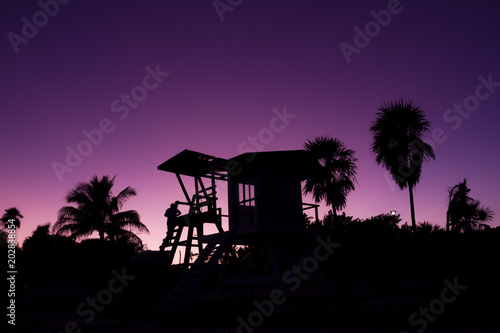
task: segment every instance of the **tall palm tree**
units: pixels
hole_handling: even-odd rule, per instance
[[[373,140],[371,149],[375,156],[377,164],[383,166],[388,170],[398,186],[402,189],[408,187],[410,196],[410,204],[412,224],[412,229],[416,231],[415,213],[414,208],[413,189],[420,179],[423,162],[435,158],[434,150],[430,145],[422,141],[421,137],[425,132],[429,131],[430,123],[425,117],[424,113],[419,106],[415,105],[412,100],[406,100],[400,99],[394,102],[387,103],[381,106],[376,114],[377,118],[369,129],[373,135]]]
[[[121,191],[117,196],[113,196],[111,191],[114,184],[115,177],[110,178],[104,175],[100,181],[97,176],[94,176],[89,183],[83,182],[78,183],[76,187],[67,194],[66,199],[67,203],[75,203],[78,207],[68,206],[64,206],[59,210],[57,222],[53,225],[53,231],[60,235],[69,234],[71,238],[78,239],[89,236],[94,232],[98,233],[101,240],[107,238],[113,241],[120,237],[127,237],[135,240],[138,238],[132,231],[124,229],[127,227],[133,228],[139,231],[149,232],[147,228],[140,220],[138,213],[134,210],[119,212],[124,202],[129,198],[136,195],[135,189],[128,187]]]
[[[487,222],[490,222],[493,218],[493,212],[487,207],[482,207],[480,201],[469,197],[470,190],[467,186],[466,178],[464,181],[448,189],[448,201],[447,220],[446,227],[447,231],[466,232],[476,229],[481,229],[487,226]]]
[[[315,137],[313,141],[308,140],[304,145],[305,150],[311,153],[314,158],[318,161],[318,168],[310,178],[306,179],[304,190],[305,194],[312,193],[314,200],[318,202],[325,200],[326,204],[331,206],[335,217],[337,211],[343,209],[346,205],[346,199],[348,194],[355,188],[356,178],[356,164],[357,158],[354,157],[355,152],[351,149],[347,149],[339,139],[326,136]]]
[[[20,221],[23,217],[20,213],[20,211],[15,207],[10,207],[12,208],[5,209],[5,213],[3,215],[1,219],[2,222],[4,227],[7,228],[10,223],[9,220],[14,220],[13,225],[14,223],[15,228],[20,228]]]

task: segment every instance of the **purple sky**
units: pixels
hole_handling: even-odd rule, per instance
[[[437,160],[424,165],[420,183],[415,190],[416,220],[444,225],[447,189],[467,177],[472,197],[479,199],[497,214],[492,226],[500,225],[498,130],[500,106],[500,4],[496,1],[344,1],[231,1],[231,9],[218,14],[211,1],[73,1],[55,8],[53,0],[46,0],[53,17],[38,13],[43,9],[37,1],[1,2],[1,42],[2,148],[0,210],[16,206],[24,216],[17,238],[21,243],[38,225],[56,221],[57,211],[65,204],[64,196],[77,182],[90,180],[93,175],[117,175],[115,193],[129,185],[137,189],[138,196],[130,199],[122,209],[136,209],[152,234],[140,236],[150,249],[157,250],[165,231],[164,211],[171,201],[182,199],[182,193],[173,174],[155,170],[159,164],[186,148],[228,159],[251,147],[251,137],[256,137],[256,147],[261,151],[301,149],[305,141],[320,135],[339,137],[358,157],[358,187],[348,198],[346,213],[362,219],[396,209],[405,221],[409,221],[408,190],[400,191],[376,163],[369,149],[371,141],[370,126],[381,103],[400,98],[412,98],[425,112],[436,134],[434,140]],[[57,176],[53,166],[66,164],[67,146],[89,153]],[[84,130],[94,134],[96,145],[86,146]],[[285,108],[289,118],[284,123],[273,120],[277,112],[283,115]],[[36,34],[29,26],[34,19],[40,26]],[[93,130],[100,127],[106,131],[101,138]],[[354,36],[368,27],[368,36]],[[322,205],[320,217],[329,209]],[[383,23],[375,23],[375,14]]]

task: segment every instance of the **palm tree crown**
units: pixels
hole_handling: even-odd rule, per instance
[[[346,205],[346,197],[355,187],[357,166],[356,165],[357,158],[354,157],[355,152],[351,149],[347,149],[339,139],[326,136],[319,136],[312,141],[308,140],[303,146],[318,162],[318,168],[312,176],[305,181],[304,194],[312,193],[314,200],[318,202],[325,200],[326,204],[331,206],[335,215],[337,210],[343,209]]]
[[[487,222],[490,222],[493,218],[493,212],[487,207],[482,207],[480,201],[469,197],[470,190],[467,186],[467,182],[465,178],[464,181],[448,189],[448,194],[447,227],[447,231],[466,232],[471,230],[480,229],[487,227]]]
[[[415,105],[412,100],[405,100],[401,99],[381,106],[376,114],[377,118],[370,128],[373,135],[373,141],[371,147],[372,152],[374,153],[377,164],[383,166],[388,170],[398,186],[402,189],[409,187],[412,219],[412,225],[415,230],[416,225],[414,214],[413,194],[412,189],[418,183],[420,179],[423,162],[435,158],[434,150],[430,145],[422,141],[421,137],[425,132],[429,131],[430,123],[425,117],[424,113],[419,106]]]
[[[60,209],[58,215],[58,219],[52,229],[59,234],[70,234],[70,237],[76,239],[89,236],[95,231],[99,234],[99,239],[104,239],[106,234],[108,239],[114,241],[121,237],[125,237],[132,240],[140,240],[138,236],[124,227],[128,227],[149,233],[148,229],[140,220],[139,214],[134,210],[119,212],[124,202],[130,197],[136,195],[135,189],[127,187],[116,196],[112,196],[112,189],[115,177],[110,178],[104,175],[100,181],[96,175],[88,183],[84,182],[78,183],[76,187],[67,194],[66,199],[67,203],[75,203],[77,207],[69,206],[65,206]]]
[[[15,228],[20,228],[20,221],[23,217],[20,212],[16,207],[10,207],[12,208],[5,209],[5,213],[3,215],[1,219],[4,227],[7,228],[10,223],[9,221],[14,220],[13,224],[14,224]]]

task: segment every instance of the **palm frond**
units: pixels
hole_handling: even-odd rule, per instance
[[[351,149],[347,149],[339,139],[326,136],[321,136],[314,139],[313,141],[309,140],[304,144],[304,148],[317,160],[317,166],[314,174],[306,180],[303,190],[305,194],[311,193],[316,202],[324,201],[334,209],[337,210],[344,208],[346,204],[346,196],[355,188],[356,178],[356,164],[357,158],[354,157],[355,152]]]
[[[112,194],[112,189],[115,177],[103,176],[100,180],[95,174],[89,182],[81,182],[76,184],[75,188],[70,191],[66,196],[67,203],[74,203],[77,207],[67,206],[61,208],[58,213],[58,218],[52,229],[59,234],[70,234],[72,238],[80,238],[90,236],[94,231],[98,232],[100,237],[103,238],[108,234],[108,238],[113,239],[122,233],[122,229],[126,227],[130,227],[143,232],[149,232],[146,226],[140,222],[140,217],[136,211],[118,212],[124,201],[130,197],[136,195],[135,189],[129,186],[124,189],[114,198]]]
[[[375,156],[376,164],[381,165],[389,171],[398,186],[402,189],[407,187],[416,185],[420,180],[422,163],[431,159],[435,159],[435,155],[432,146],[422,141],[421,137],[425,132],[429,131],[430,122],[425,119],[425,115],[419,106],[415,105],[412,99],[400,99],[382,105],[376,114],[377,118],[371,125],[370,130],[373,135],[373,140],[371,146],[371,151]]]

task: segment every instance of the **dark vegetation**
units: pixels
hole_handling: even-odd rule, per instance
[[[445,281],[458,281],[467,288],[432,325],[437,329],[441,327],[463,328],[467,327],[482,328],[499,327],[500,274],[497,268],[500,251],[500,227],[490,228],[493,212],[471,196],[466,180],[448,188],[448,205],[445,228],[426,222],[416,223],[413,190],[421,178],[423,162],[435,159],[433,149],[420,139],[430,126],[421,109],[411,101],[401,100],[381,106],[370,129],[373,134],[372,148],[376,162],[386,168],[401,189],[408,188],[410,195],[411,224],[402,223],[399,215],[382,214],[363,220],[337,213],[346,206],[348,194],[356,188],[356,152],[346,148],[339,139],[324,136],[305,143],[304,147],[318,162],[313,176],[306,180],[303,192],[311,193],[317,202],[324,201],[332,209],[320,222],[305,217],[310,244],[317,244],[317,237],[341,244],[328,259],[319,263],[318,281],[305,279],[298,291],[285,290],[288,302],[279,306],[265,325],[297,326],[324,325],[336,327],[378,326],[406,329],[410,315],[440,296]],[[75,306],[109,286],[113,271],[120,271],[125,268],[134,279],[124,291],[117,294],[98,318],[114,317],[177,322],[185,326],[194,325],[192,314],[168,316],[157,315],[158,308],[184,272],[183,267],[162,265],[161,257],[145,250],[141,240],[132,230],[149,232],[135,210],[121,211],[124,202],[137,194],[133,188],[127,187],[116,196],[111,193],[115,178],[94,176],[89,183],[79,183],[66,196],[67,203],[77,205],[60,208],[56,223],[40,225],[22,244],[22,248],[16,247],[18,299],[25,309],[47,306],[47,313],[58,308],[71,308],[70,315],[74,317]],[[252,301],[265,299],[271,290],[249,286],[246,297],[235,296],[224,300],[209,299],[199,302],[195,318],[231,326],[238,315],[246,315],[254,309]],[[250,269],[266,259],[266,249],[255,245],[235,248],[226,269],[243,277],[258,274]],[[4,212],[0,234],[0,251],[7,253],[7,224],[19,229],[23,215],[13,206]],[[306,248],[302,237],[286,239],[285,235],[278,235],[277,243],[290,254],[300,254]],[[201,290],[207,292],[215,287],[221,267],[220,262]],[[284,271],[291,267],[281,266]]]
[[[330,212],[321,221],[308,223],[308,229],[315,230],[320,238],[330,237],[341,246],[320,267],[327,281],[319,286],[305,284],[296,292],[290,293],[287,301],[265,325],[301,325],[305,320],[316,324],[352,327],[361,321],[368,326],[393,327],[408,327],[408,316],[440,295],[445,278],[451,281],[455,278],[468,288],[432,327],[486,328],[499,324],[496,314],[500,309],[497,300],[500,295],[499,281],[500,275],[496,268],[500,245],[500,228],[474,228],[459,232],[448,232],[443,228],[426,222],[418,223],[415,231],[406,223],[402,224],[398,215],[383,214],[363,220]],[[155,257],[147,256],[140,259],[140,245],[129,242],[114,242],[110,240],[90,239],[77,243],[68,236],[63,236],[50,232],[50,225],[40,225],[26,241],[18,255],[20,292],[18,298],[25,309],[38,308],[43,304],[50,311],[65,308],[75,309],[78,304],[108,285],[113,269],[119,271],[124,267],[135,278],[122,294],[116,295],[112,303],[96,318],[148,318],[154,322],[168,321],[173,325],[186,316],[157,316],[155,310],[183,273],[180,267],[162,267]],[[251,302],[256,299],[264,299],[270,294],[267,290],[253,293],[251,297],[203,303],[202,311],[194,314],[215,325],[231,323],[237,315],[245,315],[254,309]],[[263,258],[265,251],[256,247],[237,248],[232,265],[249,265]],[[216,284],[218,268],[212,278],[208,280],[204,289],[208,290]],[[100,324],[97,320],[89,326]],[[188,321],[181,325],[195,324]]]

